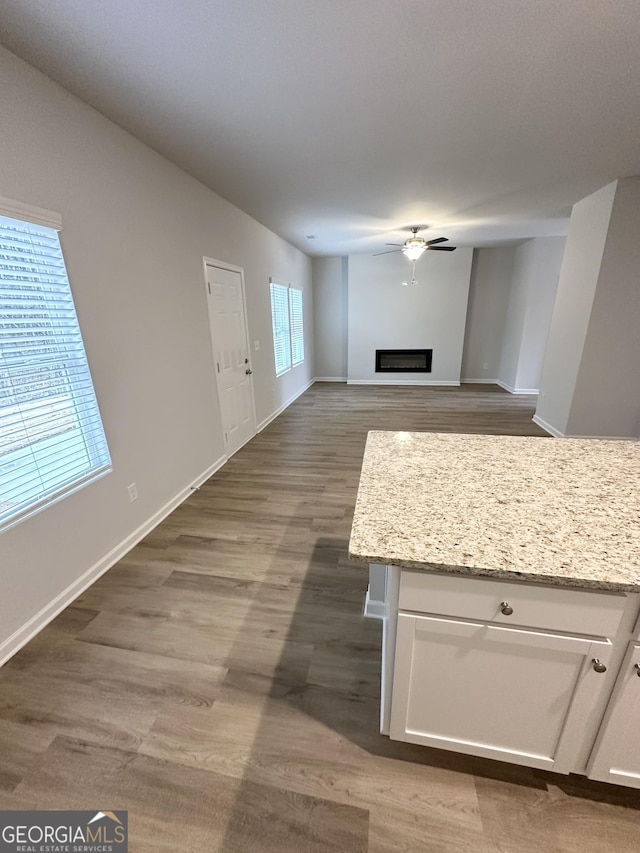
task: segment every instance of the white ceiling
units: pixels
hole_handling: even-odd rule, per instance
[[[640,0],[182,0],[1,0],[0,42],[299,248],[315,256],[380,251],[386,241],[400,241],[408,235],[399,229],[414,224],[429,225],[428,239],[443,234],[459,245],[494,245],[531,236],[565,234],[571,204],[615,178],[640,173]]]

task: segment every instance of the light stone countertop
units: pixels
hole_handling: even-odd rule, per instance
[[[389,432],[375,431],[368,434],[349,548],[349,558],[360,564],[383,563],[418,570],[458,573],[566,586],[640,592],[640,445],[639,441]]]

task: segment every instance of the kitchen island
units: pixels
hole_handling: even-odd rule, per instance
[[[632,725],[640,716],[640,528],[638,506],[640,455],[638,442],[449,434],[372,432],[368,436],[349,549],[350,559],[370,567],[371,583],[382,587],[383,644],[381,730],[393,738],[568,773],[585,773],[594,778],[640,787],[640,752]]]

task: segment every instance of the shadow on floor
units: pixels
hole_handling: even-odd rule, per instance
[[[396,779],[400,772],[398,762],[455,772],[544,791],[554,785],[568,796],[640,809],[640,802],[629,789],[599,783],[577,776],[566,777],[515,765],[393,741],[379,732],[380,672],[382,622],[361,616],[367,580],[366,570],[347,562],[347,540],[320,535],[315,542],[306,571],[300,581],[291,581],[298,594],[280,659],[273,676],[257,688],[265,690],[266,708],[254,738],[245,786],[239,790],[224,849],[225,853],[242,850],[242,833],[236,833],[255,796],[254,779],[264,779],[275,748],[286,744],[286,726],[289,731],[291,754],[281,756],[280,780],[274,783],[322,792],[323,786],[329,795],[341,798],[339,774],[346,774],[346,787],[354,775],[375,771],[382,775],[387,764]],[[258,591],[246,622],[255,617],[262,622],[265,608],[273,607],[268,578]],[[363,836],[337,839],[336,850],[368,850]],[[257,687],[245,673],[230,671],[227,682],[240,690]],[[335,849],[321,832],[317,849],[325,851]],[[277,555],[274,559],[274,574],[281,574]],[[301,849],[316,850],[309,838]],[[309,794],[318,803],[327,803],[321,795]],[[289,761],[293,769],[288,779],[286,766]]]

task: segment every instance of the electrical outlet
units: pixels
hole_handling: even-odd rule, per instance
[[[254,343],[254,347],[255,351],[259,351],[260,349],[260,341],[258,340],[257,339]]]
[[[138,494],[137,487],[136,483],[133,483],[128,486],[128,493],[130,502],[134,502],[138,500]]]
[[[483,370],[486,370],[488,367],[488,362],[483,362]]]

